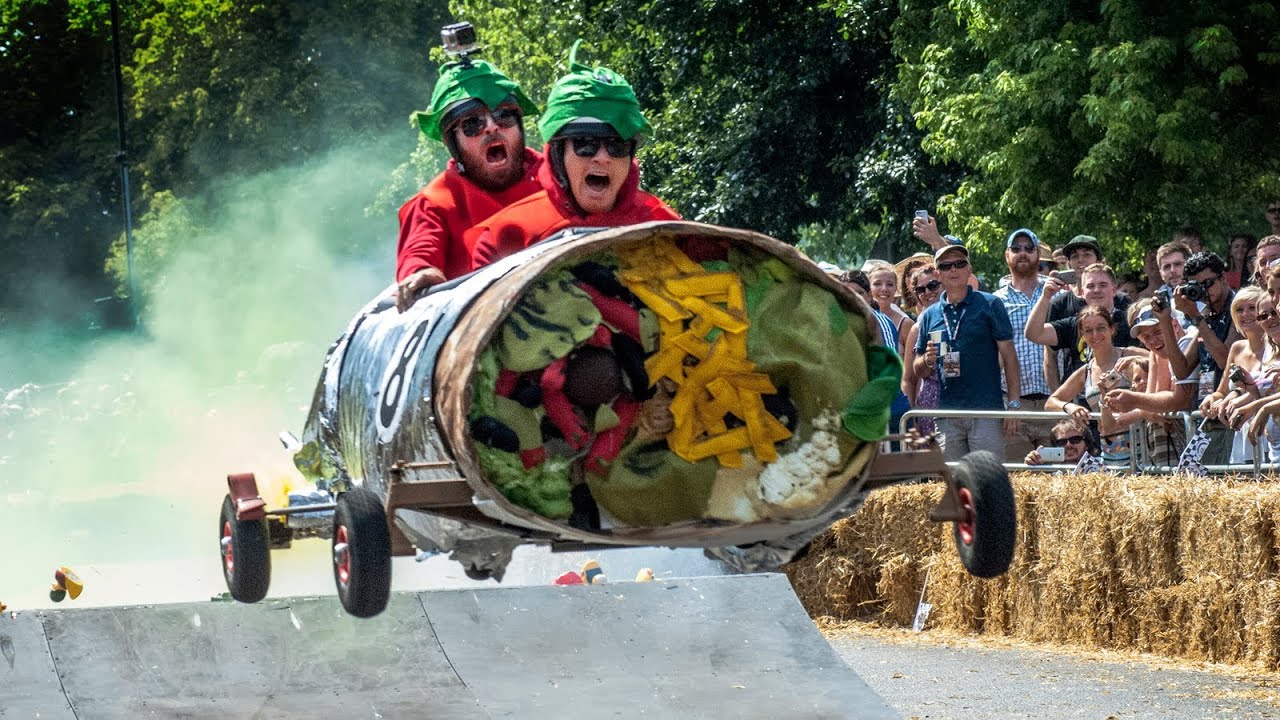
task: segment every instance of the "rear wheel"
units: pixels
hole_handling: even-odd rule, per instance
[[[266,519],[254,520],[240,520],[236,519],[234,502],[229,495],[224,498],[219,525],[221,556],[224,578],[231,595],[235,600],[246,603],[258,602],[267,595],[271,571],[270,554],[270,535]]]
[[[977,451],[965,456],[951,472],[957,487],[962,516],[954,525],[955,543],[963,565],[974,576],[988,578],[999,576],[1007,570],[1012,560],[1016,539],[1016,512],[1013,489],[1006,471],[994,454],[984,451]]]
[[[334,531],[332,540],[334,575],[339,598],[344,608],[352,615],[365,618],[374,616],[383,611],[388,603],[391,583],[391,545],[385,510],[378,496],[366,488],[356,487],[338,496],[334,518]]]

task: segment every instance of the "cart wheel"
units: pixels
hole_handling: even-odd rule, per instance
[[[998,459],[991,452],[977,451],[964,456],[951,472],[957,487],[963,518],[954,523],[954,538],[962,564],[974,576],[988,578],[999,576],[1007,570],[1012,560],[1016,538],[1016,511],[1012,486],[1006,471]]]
[[[344,608],[352,615],[363,618],[372,617],[383,611],[388,603],[391,583],[391,552],[390,537],[385,510],[378,496],[367,488],[355,487],[339,495],[336,504],[332,542],[334,573],[339,598]]]
[[[271,567],[269,544],[269,531],[266,519],[254,520],[238,520],[235,515],[235,507],[231,497],[227,494],[222,505],[219,528],[224,578],[231,595],[235,600],[246,603],[254,603],[266,597],[270,581]]]

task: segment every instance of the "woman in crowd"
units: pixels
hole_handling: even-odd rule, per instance
[[[1280,410],[1280,394],[1274,394],[1280,374],[1280,315],[1270,297],[1263,297],[1257,301],[1256,321],[1267,337],[1263,363],[1251,379],[1257,389],[1258,397],[1244,401],[1239,401],[1219,413],[1226,416],[1224,422],[1233,427],[1241,427],[1255,442],[1262,437],[1266,438],[1267,456],[1271,462],[1280,461],[1280,428],[1275,419]]]
[[[940,383],[935,373],[922,378],[917,378],[912,369],[915,357],[914,349],[918,338],[919,326],[913,324],[908,337],[904,343],[902,391],[907,395],[913,409],[931,409],[937,407],[940,395]],[[909,284],[914,295],[917,299],[920,312],[938,301],[942,293],[941,284],[934,266],[930,264],[918,268],[911,277]],[[923,433],[931,433],[936,427],[932,418],[919,418],[915,426]]]
[[[1079,335],[1086,349],[1087,359],[1085,364],[1069,376],[1045,402],[1046,411],[1062,411],[1082,423],[1089,423],[1091,412],[1101,412],[1101,420],[1098,425],[1103,461],[1113,464],[1128,463],[1132,455],[1128,429],[1118,422],[1108,402],[1104,402],[1104,395],[1116,385],[1111,380],[1119,374],[1116,368],[1118,361],[1132,350],[1133,355],[1143,351],[1114,346],[1115,325],[1111,312],[1093,305],[1084,307],[1076,316]],[[1083,405],[1075,401],[1083,395],[1085,401]]]
[[[915,323],[898,304],[899,287],[894,267],[888,262],[881,260],[869,260],[864,265],[863,270],[866,274],[871,285],[871,295],[879,310],[889,317],[895,328],[900,342],[897,349],[901,357],[902,353],[901,340],[906,336]]]
[[[902,301],[899,306],[913,318],[917,317],[923,308],[920,304],[910,280],[919,268],[933,265],[932,255],[925,253],[916,253],[894,264]]]
[[[1257,322],[1258,304],[1264,301],[1264,307],[1270,307],[1265,291],[1255,286],[1249,286],[1237,293],[1232,302],[1230,310],[1236,329],[1244,337],[1229,348],[1227,364],[1228,369],[1238,366],[1243,371],[1239,378],[1233,379],[1230,372],[1223,373],[1217,388],[1202,401],[1200,409],[1205,416],[1228,423],[1231,414],[1236,408],[1260,398],[1263,392],[1255,378],[1262,379],[1262,370],[1267,344],[1266,330]],[[1239,431],[1235,434],[1229,463],[1251,462],[1254,454],[1253,442],[1246,431]]]
[[[1237,290],[1249,280],[1249,265],[1248,258],[1253,254],[1253,247],[1256,241],[1253,236],[1246,234],[1239,234],[1232,237],[1229,241],[1227,268],[1222,277],[1233,290]]]

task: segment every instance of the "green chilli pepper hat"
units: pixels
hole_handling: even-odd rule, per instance
[[[448,63],[441,68],[428,108],[413,114],[413,119],[426,136],[437,141],[443,141],[443,121],[447,113],[460,103],[478,100],[492,110],[509,97],[513,97],[525,115],[533,115],[539,113],[537,107],[525,94],[517,84],[488,62],[480,60],[469,60],[465,62]]]
[[[543,138],[550,140],[567,124],[578,118],[592,118],[608,124],[624,139],[631,139],[640,134],[652,134],[652,128],[641,112],[640,106],[631,85],[620,75],[612,70],[602,67],[591,68],[576,61],[576,53],[582,41],[577,40],[569,53],[569,73],[560,78],[551,89],[545,109],[539,122],[539,129]]]

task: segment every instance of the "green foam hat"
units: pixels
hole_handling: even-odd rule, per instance
[[[525,94],[517,84],[488,62],[480,60],[469,60],[465,62],[448,63],[441,68],[428,108],[413,114],[413,119],[424,134],[434,140],[441,141],[443,137],[442,121],[449,109],[461,102],[479,100],[492,110],[512,95],[525,115],[538,114],[538,108]]]
[[[608,124],[623,138],[630,139],[639,134],[652,134],[652,128],[641,112],[639,103],[631,86],[621,75],[605,67],[592,68],[577,62],[576,53],[582,41],[577,40],[569,53],[569,73],[560,78],[551,89],[545,110],[539,122],[539,129],[543,138],[550,140],[568,123],[579,118],[593,118]]]

